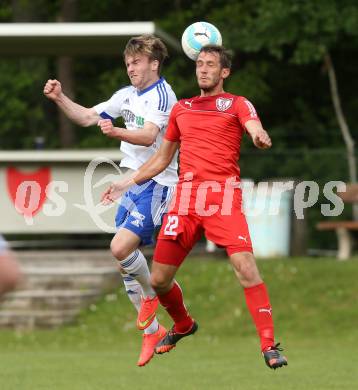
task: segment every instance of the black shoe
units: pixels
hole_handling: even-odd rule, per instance
[[[188,332],[184,333],[179,333],[174,330],[174,325],[166,334],[157,344],[155,348],[155,353],[160,354],[162,354],[168,352],[175,347],[177,342],[184,337],[194,334],[197,330],[198,328],[198,324],[194,321],[192,326],[190,330]]]
[[[266,364],[269,368],[274,369],[281,367],[288,364],[287,359],[285,356],[281,356],[280,351],[284,350],[283,349],[279,347],[280,343],[277,343],[277,344],[271,347],[267,350],[263,352],[263,356]]]

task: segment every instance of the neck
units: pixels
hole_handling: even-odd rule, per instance
[[[214,96],[225,92],[222,86],[218,87],[214,87],[213,89],[204,89],[206,90],[201,89],[201,97],[203,97]]]
[[[161,76],[158,75],[154,76],[144,83],[144,84],[137,88],[139,91],[143,91],[144,90],[156,82],[161,78],[159,77]]]

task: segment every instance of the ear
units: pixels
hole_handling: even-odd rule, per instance
[[[153,60],[151,63],[151,67],[152,71],[158,71],[159,67],[159,61],[157,60]]]
[[[230,69],[228,68],[223,68],[221,72],[221,75],[223,79],[226,79],[230,74]]]

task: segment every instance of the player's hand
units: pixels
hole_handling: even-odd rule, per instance
[[[135,175],[135,173],[130,173],[130,175],[118,182],[114,183],[112,183],[106,191],[102,194],[101,201],[103,205],[108,205],[112,203],[116,200],[120,198],[124,192],[128,190],[128,188],[136,184],[136,183],[133,178]]]
[[[62,93],[62,89],[61,84],[58,80],[54,79],[49,79],[46,83],[43,90],[44,95],[48,98],[52,100],[56,100],[60,95]]]
[[[127,188],[126,184],[122,182],[118,182],[116,183],[112,183],[106,191],[102,194],[101,201],[103,205],[108,205],[112,203],[116,200],[120,198]]]
[[[253,136],[253,142],[256,147],[262,149],[266,149],[271,147],[272,146],[272,142],[268,134],[264,129],[259,129]]]
[[[102,119],[100,120],[99,120],[97,125],[99,126],[103,134],[108,136],[111,137],[117,137],[118,135],[118,131],[113,125],[112,121],[109,119]]]

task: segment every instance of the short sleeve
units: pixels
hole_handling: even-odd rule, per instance
[[[179,142],[180,140],[180,131],[177,125],[176,117],[177,115],[179,105],[178,103],[174,105],[174,106],[169,117],[169,120],[167,129],[164,138],[172,142]]]
[[[239,97],[236,104],[237,116],[240,123],[244,128],[246,122],[249,120],[256,120],[260,122],[258,115],[254,106],[249,100],[244,97]]]
[[[152,99],[150,108],[144,118],[144,122],[150,122],[155,124],[160,130],[164,130],[167,127],[170,113],[174,104],[175,104],[177,100],[175,95],[173,91],[163,84],[157,85],[157,90],[156,99]]]
[[[113,120],[119,117],[121,112],[121,108],[123,103],[126,98],[128,91],[129,87],[125,87],[116,92],[110,99],[104,102],[100,103],[93,107],[99,116],[100,115],[103,119],[109,119]]]

